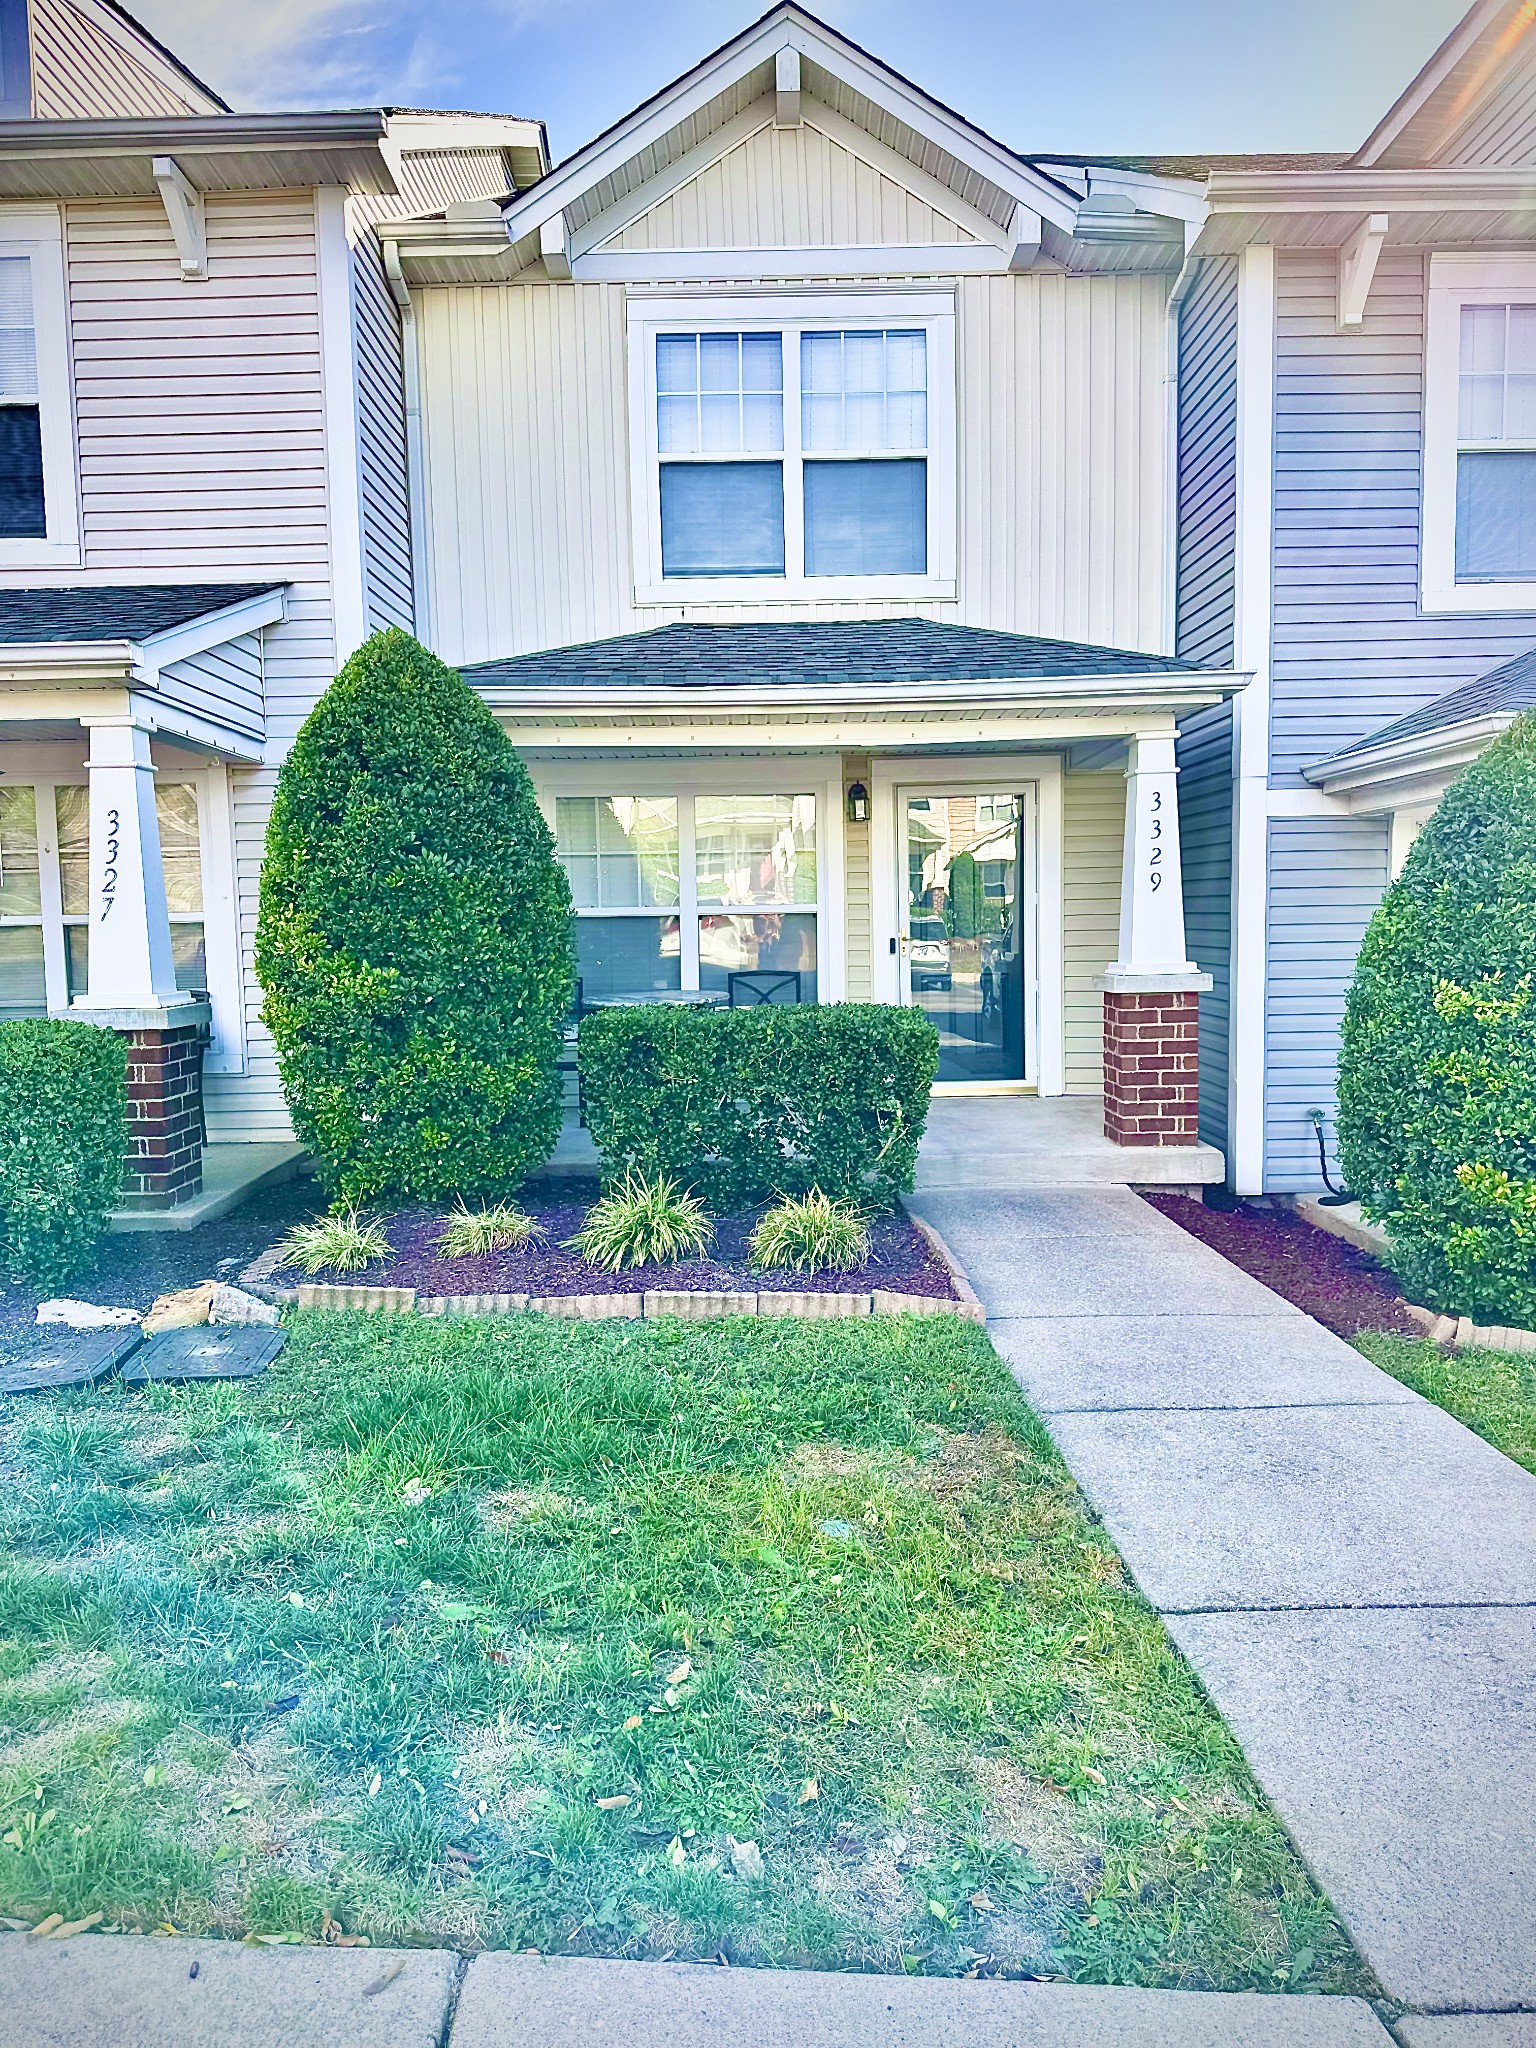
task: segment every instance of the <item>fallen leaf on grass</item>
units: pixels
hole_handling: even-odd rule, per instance
[[[643,1724],[643,1716],[637,1713],[629,1716],[622,1724],[623,1732],[632,1732],[640,1728]]]
[[[46,1938],[55,1941],[63,1940],[90,1929],[103,1921],[104,1913],[98,1910],[84,1917],[71,1922],[64,1923],[54,1928]]]
[[[671,1686],[680,1686],[690,1677],[692,1670],[691,1658],[685,1657],[672,1671],[667,1674],[667,1683]]]
[[[752,1881],[760,1880],[765,1876],[764,1861],[757,1841],[738,1841],[733,1837],[727,1836],[727,1847],[730,1860],[736,1875]]]
[[[682,1868],[686,1861],[686,1851],[680,1836],[674,1836],[667,1850],[669,1860],[674,1867]]]
[[[969,1903],[974,1910],[984,1913],[994,1912],[996,1908],[994,1903],[983,1889],[970,1896]]]
[[[244,1945],[259,1946],[295,1945],[306,1945],[311,1938],[300,1931],[284,1931],[267,1933],[254,1933],[245,1937]]]
[[[664,1690],[663,1698],[667,1707],[674,1708],[678,1705],[680,1695],[674,1686],[669,1685]]]
[[[797,1803],[802,1805],[819,1800],[820,1793],[819,1782],[816,1777],[811,1777],[805,1781],[799,1793]]]
[[[32,1937],[45,1937],[57,1927],[63,1925],[63,1916],[56,1912],[51,1914],[34,1926],[31,1930]]]
[[[629,1806],[631,1802],[631,1795],[624,1794],[596,1798],[595,1803],[598,1808],[605,1811],[620,1810]]]
[[[496,1647],[489,1647],[486,1652],[488,1660],[494,1664],[502,1666],[510,1666],[514,1664],[515,1659],[512,1653],[504,1648]]]

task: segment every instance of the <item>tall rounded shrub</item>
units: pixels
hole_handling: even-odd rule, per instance
[[[1338,1124],[1342,1164],[1368,1215],[1388,1226],[1396,1267],[1412,1297],[1481,1322],[1536,1328],[1536,714],[1527,714],[1486,750],[1447,793],[1376,912],[1362,946],[1344,1020]]]
[[[325,1186],[348,1201],[441,1196],[507,1187],[548,1156],[561,1122],[557,1053],[573,987],[569,890],[523,764],[493,716],[460,678],[402,630],[377,634],[349,660],[306,722],[280,772],[262,870],[256,964],[295,1133],[315,1157]]]
[[[50,1290],[70,1282],[87,1264],[123,1186],[127,1142],[126,1047],[116,1034],[78,1020],[36,1020],[0,1022],[0,1229],[5,1267],[14,1277]]]

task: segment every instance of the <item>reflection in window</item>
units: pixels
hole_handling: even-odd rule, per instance
[[[556,799],[556,848],[571,884],[573,903],[579,909],[675,906],[679,900],[677,800],[582,796]]]
[[[1536,305],[1467,304],[1461,307],[1456,506],[1456,576],[1465,581],[1527,580],[1536,576]]]
[[[30,917],[39,915],[41,908],[35,791],[30,785],[13,785],[0,788],[0,917]]]
[[[707,914],[700,918],[700,987],[728,991],[731,972],[799,971],[799,1001],[817,1001],[816,916],[800,913],[762,912],[749,915]],[[774,998],[784,1000],[782,990]]]
[[[697,890],[700,902],[728,904],[815,904],[817,899],[816,825],[814,796],[766,796],[746,797],[699,797],[695,806]]]
[[[47,1010],[41,925],[0,926],[0,1017],[43,1016]]]
[[[681,988],[680,924],[678,917],[580,917],[576,920],[576,957],[583,1001],[588,1004],[605,1000],[642,997]]]

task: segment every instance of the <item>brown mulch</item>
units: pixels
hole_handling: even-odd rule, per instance
[[[1186,1197],[1150,1191],[1142,1197],[1169,1219],[1328,1328],[1346,1338],[1366,1329],[1413,1336],[1422,1334],[1408,1316],[1396,1278],[1367,1253],[1285,1209],[1244,1202],[1222,1207]]]

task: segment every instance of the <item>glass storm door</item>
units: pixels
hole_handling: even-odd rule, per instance
[[[939,1083],[1021,1082],[1026,1078],[1026,991],[1023,868],[1026,798],[1010,793],[947,795],[906,792],[903,805],[903,832],[905,929],[901,942],[903,996],[930,1017],[940,1034]]]

